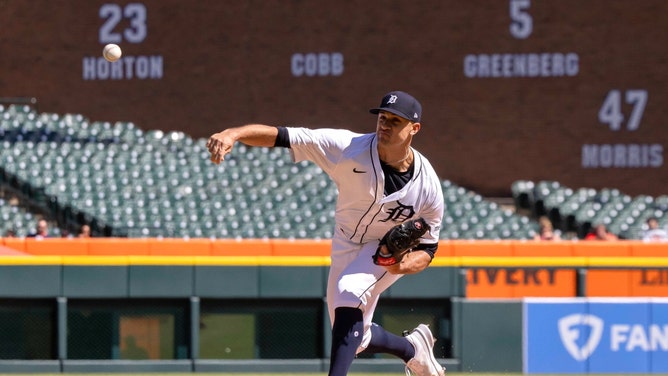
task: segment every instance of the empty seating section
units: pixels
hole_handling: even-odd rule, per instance
[[[3,184],[9,184],[25,193],[30,199],[46,206],[63,226],[73,227],[81,223],[92,224],[99,234],[107,236],[151,237],[270,238],[330,238],[333,230],[336,188],[324,172],[311,162],[291,163],[288,150],[280,148],[253,148],[238,144],[222,164],[216,165],[210,162],[205,139],[194,139],[181,132],[145,131],[128,122],[92,122],[78,114],[38,113],[28,106],[0,105],[0,170]],[[632,198],[615,190],[572,189],[550,181],[516,181],[511,188],[517,211],[499,205],[447,180],[442,180],[442,188],[446,205],[441,232],[441,239],[531,239],[537,230],[536,215],[547,214],[564,229],[576,229],[595,222],[602,222],[631,237],[649,215],[662,214],[668,207],[668,196]],[[2,199],[0,203],[1,231],[13,228],[22,236],[37,223],[34,215]],[[518,214],[523,210],[531,211],[531,216]]]
[[[37,114],[26,106],[2,107],[0,166],[3,170],[3,177],[13,179],[16,186],[28,186],[28,197],[40,191],[65,220],[96,223],[97,228],[109,229],[108,235],[136,237],[226,237],[325,238],[331,236],[336,191],[322,171],[310,163],[291,163],[288,151],[283,149],[247,148],[240,144],[222,165],[210,163],[204,140],[195,140],[180,132],[142,131],[130,123],[90,122],[80,115]],[[25,226],[16,206],[2,203],[3,227],[34,228],[32,223]]]
[[[478,194],[452,183],[448,180],[442,180],[442,186],[445,203],[445,210],[441,234],[441,239],[531,239],[537,228],[527,217],[516,214],[513,210],[501,207],[496,203],[486,200]]]
[[[556,226],[563,231],[576,233],[581,239],[593,225],[601,223],[606,225],[607,229],[625,239],[641,239],[643,232],[646,228],[646,222],[649,217],[657,217],[662,228],[668,226],[668,196],[664,195],[655,198],[647,195],[639,195],[635,197],[625,194],[618,189],[604,188],[598,190],[591,188],[582,188],[574,189],[566,187],[555,181],[545,181],[533,182],[524,180],[514,182],[512,192],[515,203],[518,209],[527,209],[535,216],[547,215]]]
[[[4,236],[9,230],[13,231],[18,236],[28,236],[28,230],[35,229],[37,224],[37,220],[33,214],[18,206],[10,204],[7,200],[0,198],[0,236]]]

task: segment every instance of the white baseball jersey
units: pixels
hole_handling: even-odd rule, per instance
[[[322,129],[288,128],[292,155],[295,162],[306,160],[313,161],[329,175],[337,186],[339,193],[336,208],[336,221],[335,238],[340,238],[358,244],[381,239],[390,228],[411,218],[423,217],[431,227],[431,231],[422,238],[421,243],[437,243],[444,207],[444,202],[439,178],[426,158],[414,149],[414,171],[412,179],[400,190],[384,198],[384,175],[380,164],[375,133],[359,134],[347,130],[331,129]]]

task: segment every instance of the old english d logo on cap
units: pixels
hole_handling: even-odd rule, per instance
[[[369,110],[373,114],[377,114],[381,111],[386,111],[402,117],[413,122],[420,122],[422,110],[420,103],[412,96],[402,91],[393,91],[384,96],[379,107]]]

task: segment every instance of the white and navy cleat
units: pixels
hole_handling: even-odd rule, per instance
[[[421,324],[412,331],[406,337],[410,343],[415,347],[415,356],[406,363],[406,375],[413,374],[419,376],[444,376],[445,372],[445,368],[438,363],[433,352],[433,348],[436,341],[431,332],[428,326],[424,324]]]

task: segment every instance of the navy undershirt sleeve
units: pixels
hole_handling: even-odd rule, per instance
[[[438,243],[430,244],[424,244],[422,243],[413,249],[416,250],[422,250],[428,253],[431,257],[433,259],[437,250],[438,246]]]
[[[285,127],[279,127],[281,126],[277,127],[278,131],[278,134],[274,145],[275,147],[279,147],[290,148],[290,145],[288,129]]]

